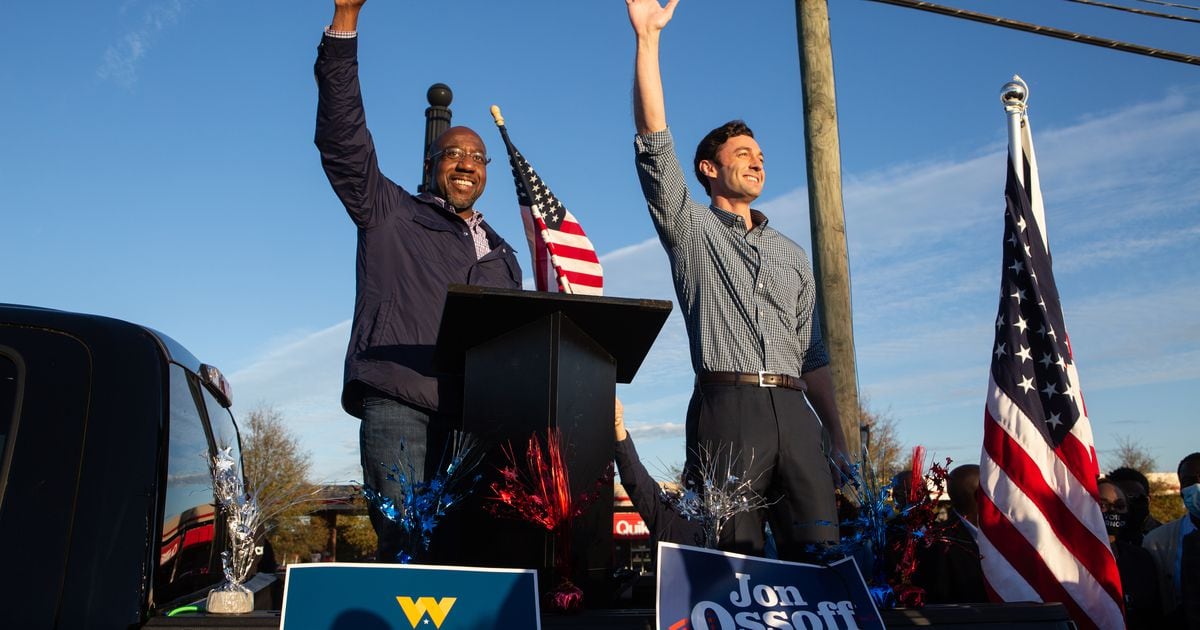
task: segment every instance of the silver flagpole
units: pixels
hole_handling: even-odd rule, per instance
[[[1024,168],[1022,152],[1021,130],[1022,122],[1025,116],[1028,97],[1028,86],[1018,75],[1014,75],[1012,80],[1002,87],[1001,99],[1008,118],[1009,142],[1010,158],[1014,167],[1019,182],[1025,186]]]

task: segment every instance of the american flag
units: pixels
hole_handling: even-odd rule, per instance
[[[602,295],[603,272],[594,247],[573,215],[563,206],[511,142],[502,118],[498,123],[507,150],[512,170],[522,218],[533,259],[534,276],[537,290],[592,295]]]
[[[1062,602],[1079,628],[1124,628],[1121,585],[1097,500],[1098,461],[1052,269],[1031,134],[1027,117],[1021,113],[1019,147],[1011,147],[1007,183],[1002,279],[985,414],[984,443],[981,456],[980,527],[979,545],[985,577],[994,600]]]

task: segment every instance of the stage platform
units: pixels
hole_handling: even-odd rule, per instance
[[[1067,630],[1071,627],[1065,608],[1059,604],[1018,604],[933,605],[920,609],[898,609],[883,611],[882,616],[887,628],[933,627],[951,630],[965,630],[969,628],[982,628],[986,630],[999,630],[1009,628],[1020,630]],[[654,611],[650,609],[587,610],[579,615],[543,615],[541,627],[545,630],[654,630]],[[239,616],[193,614],[174,617],[155,617],[148,622],[146,627],[180,630],[197,630],[267,628],[275,630],[281,626],[278,612],[260,611]]]

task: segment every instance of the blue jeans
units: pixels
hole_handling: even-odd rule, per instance
[[[429,412],[403,403],[391,398],[368,396],[363,398],[363,412],[360,427],[360,451],[364,483],[376,491],[393,499],[397,504],[401,504],[401,485],[386,478],[394,464],[411,477],[410,484],[424,481],[426,473],[426,456],[431,416]],[[406,539],[403,529],[380,512],[373,504],[368,509],[369,518],[378,537],[377,560],[381,562],[397,562],[397,556],[402,550],[418,560],[421,556],[422,549],[405,547]]]

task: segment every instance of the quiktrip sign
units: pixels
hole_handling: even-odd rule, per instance
[[[829,630],[885,629],[870,597],[868,589],[853,559],[847,558],[824,566],[780,561],[660,542],[658,552],[657,627],[661,630]]]

